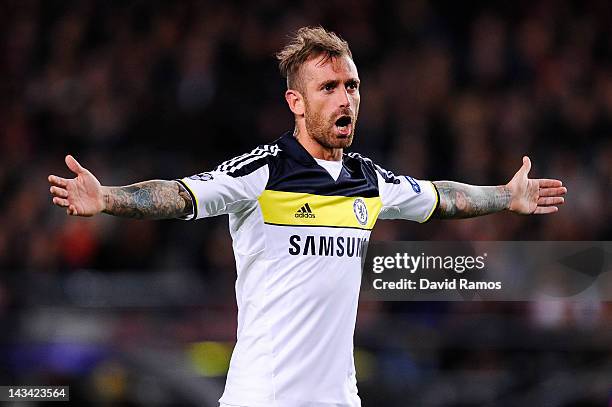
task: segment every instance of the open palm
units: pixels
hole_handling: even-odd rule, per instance
[[[547,214],[559,211],[557,205],[563,204],[564,200],[563,196],[567,191],[560,180],[550,179],[529,179],[528,174],[531,168],[531,160],[527,157],[523,157],[523,165],[517,172],[507,186],[511,193],[511,200],[509,209],[514,212],[521,214]]]
[[[66,155],[65,160],[66,164],[71,171],[76,174],[76,178],[68,179],[52,175],[47,178],[51,185],[50,190],[53,197],[52,200],[55,205],[66,208],[67,214],[75,216],[92,216],[101,212],[104,208],[104,204],[101,184],[92,173],[80,165],[72,155]]]

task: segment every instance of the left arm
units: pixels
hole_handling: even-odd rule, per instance
[[[433,181],[436,187],[440,198],[438,207],[434,213],[433,217],[443,219],[459,219],[480,216],[501,211],[509,208],[511,193],[507,186],[478,186],[449,181]]]
[[[493,213],[508,209],[513,212],[521,214],[547,214],[559,211],[557,205],[563,204],[567,190],[559,180],[547,179],[529,179],[528,174],[531,167],[531,163],[528,157],[523,157],[523,165],[509,182],[505,185],[495,186],[477,186],[448,181],[435,181],[434,184],[438,191],[440,199],[438,207],[433,216],[442,219],[456,219],[474,217]]]

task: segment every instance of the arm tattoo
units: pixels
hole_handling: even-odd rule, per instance
[[[193,213],[193,204],[190,195],[180,183],[175,181],[152,180],[121,187],[108,187],[104,194],[105,213],[117,216],[139,219],[166,219],[184,217]]]
[[[493,213],[508,209],[511,196],[510,190],[505,186],[478,186],[448,181],[435,181],[434,183],[439,193],[440,198],[438,207],[433,217],[444,219],[454,219],[474,217]]]

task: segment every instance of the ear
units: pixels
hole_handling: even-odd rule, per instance
[[[300,116],[304,115],[305,112],[304,99],[300,92],[296,90],[292,89],[288,89],[285,93],[285,98],[291,111],[296,115]]]

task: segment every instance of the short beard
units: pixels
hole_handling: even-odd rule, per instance
[[[357,119],[356,114],[352,123],[352,131],[348,137],[339,139],[335,134],[335,122],[329,121],[317,112],[310,114],[311,110],[309,107],[307,100],[305,106],[305,126],[308,134],[322,146],[329,149],[347,148],[351,146],[353,139]]]

